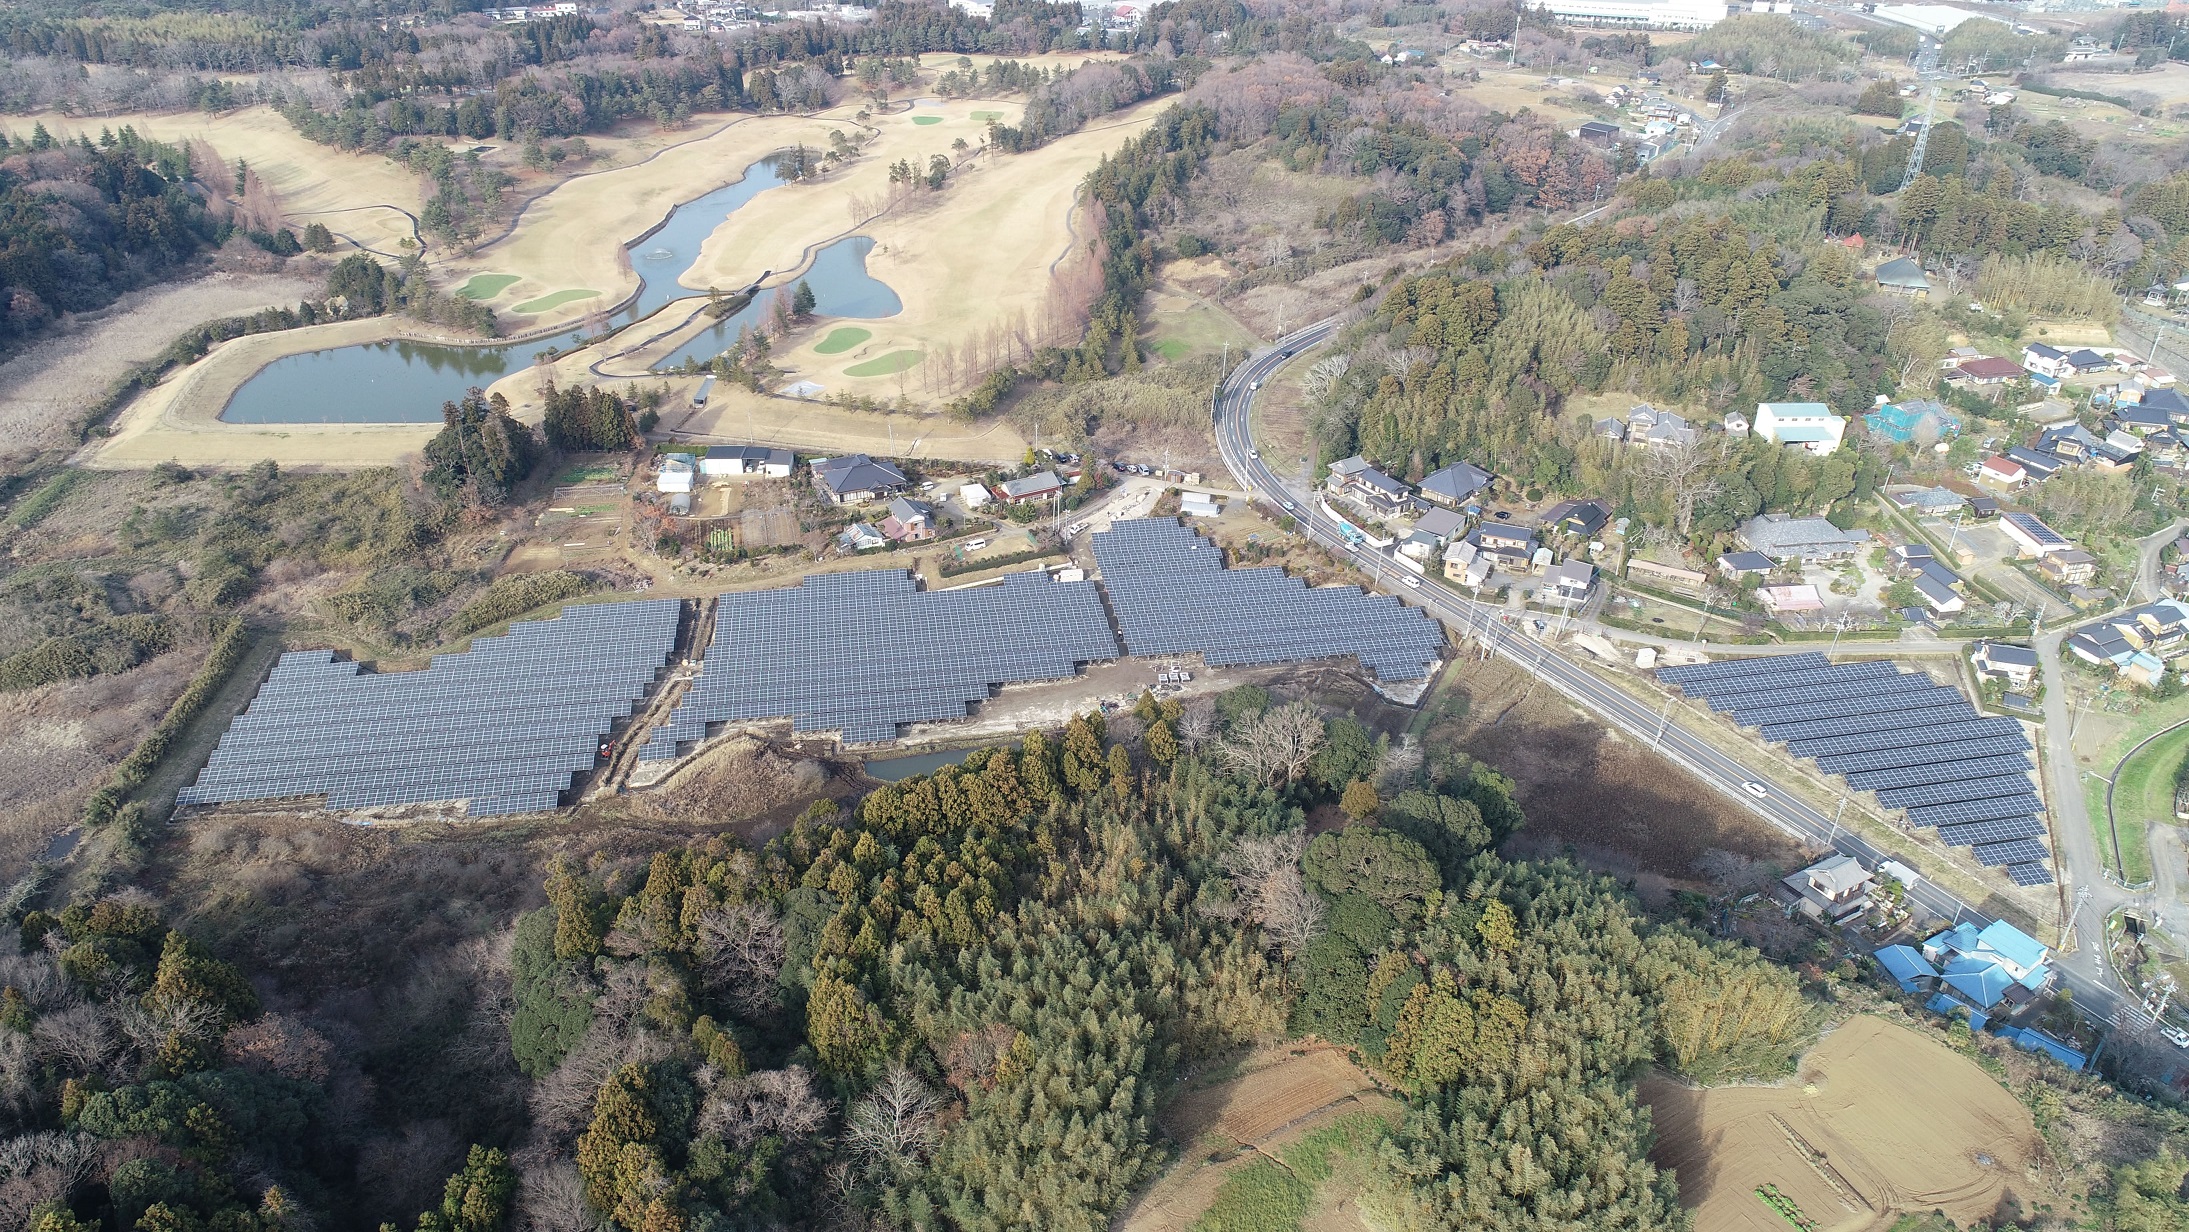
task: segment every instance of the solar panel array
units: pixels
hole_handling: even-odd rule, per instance
[[[1445,632],[1430,616],[1389,596],[1368,594],[1355,587],[1312,588],[1278,568],[1225,568],[1219,547],[1172,519],[1121,520],[1092,538],[1093,550],[1128,650],[1137,655],[1200,653],[1211,666],[1272,664],[1352,655],[1382,682],[1422,679],[1445,652]]]
[[[330,808],[361,808],[461,800],[473,817],[556,808],[576,773],[595,766],[601,737],[649,690],[674,648],[683,608],[677,599],[570,606],[558,618],[512,625],[505,636],[477,639],[468,651],[437,656],[425,671],[373,673],[324,649],[284,653],[248,708],[231,724],[197,780],[177,796],[182,805],[325,795]]]
[[[1817,764],[1824,772],[1842,775],[1852,789],[1876,792],[1882,805],[1903,810],[1912,824],[1935,827],[1947,845],[1970,847],[1981,864],[2004,868],[2017,886],[2051,884],[2042,801],[2032,785],[2031,745],[2021,725],[2010,719],[1980,717],[1961,693],[1882,661],[1834,665],[1822,653],[1811,653],[1662,668],[1657,677]]]
[[[1004,684],[1072,676],[1083,663],[1119,658],[1119,646],[1092,582],[1055,582],[1040,570],[1006,575],[1000,585],[949,591],[921,591],[910,574],[894,570],[812,575],[795,587],[722,595],[700,678],[640,753],[644,760],[667,760],[721,722],[788,718],[800,732],[838,732],[847,744],[893,740],[902,724],[967,717],[968,708]]]

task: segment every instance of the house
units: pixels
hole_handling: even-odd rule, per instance
[[[838,534],[837,541],[842,550],[853,553],[886,547],[889,541],[886,535],[874,525],[857,521]]]
[[[1979,643],[1972,657],[1972,664],[1978,672],[2000,678],[2017,687],[2025,687],[2031,683],[2039,667],[2037,652],[2029,648],[1986,641]]]
[[[2018,488],[2028,481],[2028,473],[2020,463],[2002,456],[1995,455],[1985,459],[1980,466],[1976,477],[1978,481],[1991,484],[2011,490]]]
[[[1728,411],[1722,418],[1722,428],[1729,437],[1744,438],[1748,436],[1751,429],[1751,423],[1747,416],[1737,411]]]
[[[1949,372],[1946,379],[1951,383],[1980,387],[2000,385],[2024,377],[2027,371],[2013,360],[1997,357],[1983,357],[1963,362]]]
[[[1880,402],[1874,410],[1865,414],[1864,421],[1871,434],[1903,444],[1916,442],[1919,438],[1926,442],[1933,442],[1958,430],[1959,418],[1935,400],[1912,400],[1905,402]]]
[[[902,471],[890,463],[875,461],[864,453],[813,460],[811,468],[817,488],[835,504],[860,504],[900,494],[909,488],[909,481]]]
[[[933,506],[923,501],[900,497],[890,501],[887,515],[878,529],[892,542],[916,542],[933,538],[937,532]]]
[[[1737,582],[1747,577],[1766,577],[1775,570],[1776,564],[1771,558],[1755,551],[1739,551],[1721,555],[1715,564],[1720,573]]]
[[[1998,498],[1986,495],[1977,495],[1970,498],[1969,507],[1971,514],[1979,520],[1994,518],[2001,512]]]
[[[1544,580],[1537,594],[1540,599],[1555,599],[1569,603],[1586,602],[1593,587],[1595,572],[1594,566],[1584,561],[1570,559],[1548,568],[1544,574]]]
[[[1824,611],[1824,604],[1816,587],[1808,584],[1761,586],[1754,593],[1768,613],[1774,616]]]
[[[689,493],[693,490],[696,463],[692,454],[672,453],[662,456],[657,468],[657,491],[664,494]]]
[[[1627,438],[1629,443],[1653,447],[1672,447],[1692,444],[1697,436],[1696,431],[1684,417],[1674,412],[1659,410],[1647,404],[1638,404],[1629,409]]]
[[[1493,559],[1482,554],[1475,543],[1462,540],[1449,544],[1444,556],[1444,571],[1447,578],[1471,588],[1479,588],[1487,582],[1495,564]]]
[[[1602,501],[1593,499],[1561,501],[1543,515],[1543,525],[1553,533],[1573,535],[1584,538],[1593,538],[1609,522],[1611,510]]]
[[[1005,504],[1018,505],[1047,501],[1060,496],[1065,485],[1063,481],[1054,471],[1045,469],[1023,477],[1006,481],[995,488],[995,496]]]
[[[1814,454],[1830,454],[1836,450],[1844,437],[1847,421],[1834,413],[1823,403],[1796,402],[1792,403],[1759,403],[1754,421],[1754,431],[1757,436],[1778,444],[1799,446]]]
[[[1611,150],[1621,142],[1622,130],[1618,125],[1596,120],[1584,121],[1571,135],[1583,143],[1600,150]]]
[[[1894,563],[1899,567],[1919,572],[1926,566],[1936,563],[1934,555],[1929,546],[1919,543],[1892,546],[1889,554]]]
[[[2067,352],[2043,343],[2032,343],[2024,347],[2021,358],[2021,365],[2029,371],[2056,378],[2063,377],[2071,373],[2072,369],[2067,363]]]
[[[2164,410],[2144,402],[2122,404],[2112,413],[2112,421],[2122,430],[2141,436],[2171,430],[2173,420]]]
[[[776,478],[789,478],[795,465],[795,457],[790,450],[755,446],[718,446],[710,448],[706,456],[699,460],[700,475],[710,478],[750,475],[759,475]]]
[[[1948,584],[1942,581],[1932,573],[1926,572],[1913,577],[1911,584],[1924,606],[1940,616],[1953,616],[1966,609],[1966,600]]]
[[[1465,517],[1451,510],[1438,508],[1424,510],[1414,521],[1413,532],[1430,536],[1439,547],[1453,539],[1465,527]]]
[[[2038,452],[2069,461],[2086,462],[2095,457],[2101,439],[2079,423],[2071,423],[2050,427],[2041,434],[2035,448]]]
[[[2087,348],[2080,348],[2065,355],[2061,362],[2069,374],[2078,375],[2110,370],[2116,367],[2115,362],[2109,357]]]
[[[1515,573],[1527,573],[1533,569],[1532,559],[1536,544],[1533,533],[1523,528],[1490,524],[1477,528],[1470,538],[1482,556],[1490,558],[1494,568]]]
[[[2118,630],[2102,625],[2073,633],[2064,644],[2068,651],[2084,661],[2095,666],[2110,666],[2124,670],[2137,651]]]
[[[1926,298],[1931,286],[1919,263],[1910,257],[1899,257],[1883,262],[1873,273],[1880,290],[1914,298]]]
[[[2146,391],[2141,400],[2141,405],[2164,411],[2175,425],[2189,425],[2189,396],[2174,388],[2154,388]]]
[[[2049,580],[2061,586],[2088,586],[2096,579],[2097,561],[2092,554],[2081,549],[2071,548],[2063,551],[2051,553],[2039,558],[2036,568]]]
[[[1915,993],[1927,990],[1935,986],[1939,973],[1914,947],[1901,944],[1884,947],[1874,952],[1873,957],[1903,993]]]
[[[1835,854],[1782,879],[1781,884],[1792,906],[1812,918],[1838,924],[1860,914],[1864,909],[1874,880],[1856,859],[1845,854]]]
[[[1356,455],[1333,464],[1326,479],[1326,489],[1332,494],[1348,500],[1378,517],[1388,517],[1409,511],[1414,500],[1406,485],[1394,479]]]
[[[1940,516],[1961,509],[1967,503],[1961,495],[1941,486],[1932,487],[1899,493],[1891,498],[1903,508],[1911,509],[1925,516]]]
[[[2001,526],[2009,540],[2016,544],[2021,556],[2034,558],[2073,547],[2072,542],[2051,528],[2035,515],[2024,512],[2010,512],[2001,517]]]
[[[2025,446],[2015,446],[2006,451],[2005,456],[2022,467],[2029,481],[2033,483],[2040,483],[2048,479],[2066,464],[2059,456]]]
[[[1693,593],[1700,593],[1708,586],[1709,578],[1704,572],[1641,558],[1633,558],[1626,563],[1629,578],[1640,575],[1639,580],[1648,584],[1663,585]]]
[[[1781,513],[1757,515],[1739,529],[1738,538],[1748,548],[1782,562],[1789,560],[1817,561],[1841,559],[1852,556],[1870,540],[1866,531],[1842,530],[1823,517],[1798,517]]]
[[[1627,435],[1627,424],[1618,418],[1606,418],[1595,421],[1590,434],[1595,438],[1616,442],[1624,442]]]
[[[2049,948],[2004,921],[1996,921],[1979,929],[1974,923],[1965,921],[1923,942],[1921,956],[1941,971],[1941,983],[1961,1001],[1983,1011],[2005,1000],[2018,1005],[2033,999],[2050,982]]]

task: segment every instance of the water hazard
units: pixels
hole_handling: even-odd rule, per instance
[[[549,338],[502,346],[446,346],[401,342],[344,346],[287,357],[267,365],[238,388],[219,418],[229,423],[431,423],[440,421],[442,405],[530,363],[538,352],[575,346],[584,336],[576,330]],[[637,298],[611,320],[618,326],[643,318],[674,301],[704,294],[682,285],[679,277],[694,264],[707,237],[750,199],[784,182],[772,157],[752,164],[740,180],[678,207],[662,227],[630,247],[630,264],[641,283]],[[868,237],[851,237],[822,248],[806,278],[815,293],[820,314],[877,318],[902,310],[896,294],[866,273],[865,257],[874,245]],[[687,357],[705,362],[735,342],[741,326],[759,323],[770,307],[765,293],[745,309],[710,328],[656,366],[664,370],[680,366]],[[511,317],[518,329],[526,318]]]

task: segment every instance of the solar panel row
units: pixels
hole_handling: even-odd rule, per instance
[[[1816,763],[1823,771],[1843,775],[1852,789],[1876,792],[1887,807],[1904,809],[1912,823],[1937,827],[1944,842],[1973,848],[1987,864],[2007,866],[2018,884],[2046,884],[2052,877],[2044,862],[2042,804],[2029,777],[2031,745],[2021,725],[2009,719],[1979,717],[1961,693],[1881,660],[1835,666],[1818,653],[1665,668],[1657,676]]]
[[[789,718],[797,732],[839,732],[847,743],[893,740],[903,724],[966,717],[970,705],[991,696],[1000,685],[1071,676],[1084,663],[1118,658],[1119,647],[1092,582],[1056,582],[1040,571],[1007,575],[1000,585],[953,591],[922,591],[905,571],[867,571],[807,577],[798,587],[721,595],[701,676],[640,753],[647,760],[673,759],[683,745],[702,738],[711,723]]]
[[[243,714],[232,723],[194,784],[179,794],[178,803],[200,804],[325,795],[330,808],[355,808],[463,800],[472,816],[553,809],[576,773],[595,766],[600,740],[652,685],[675,644],[683,606],[677,599],[571,606],[555,619],[513,625],[504,636],[478,639],[464,652],[436,656],[428,668],[408,673],[370,673],[324,649],[284,654]]]
[[[1421,679],[1445,653],[1445,632],[1430,616],[1389,596],[1368,594],[1355,587],[1311,588],[1277,568],[1226,569],[1219,548],[1173,518],[1124,520],[1092,538],[1092,546],[1127,649],[1137,655],[1199,653],[1213,666],[1300,662],[1351,655],[1383,682]]]

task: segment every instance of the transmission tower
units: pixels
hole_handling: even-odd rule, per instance
[[[1922,43],[1917,66],[1919,85],[1927,86],[1927,96],[1923,118],[1900,185],[1902,192],[1911,186],[1923,166],[1939,91],[1937,83],[1939,45],[1925,38]]]

